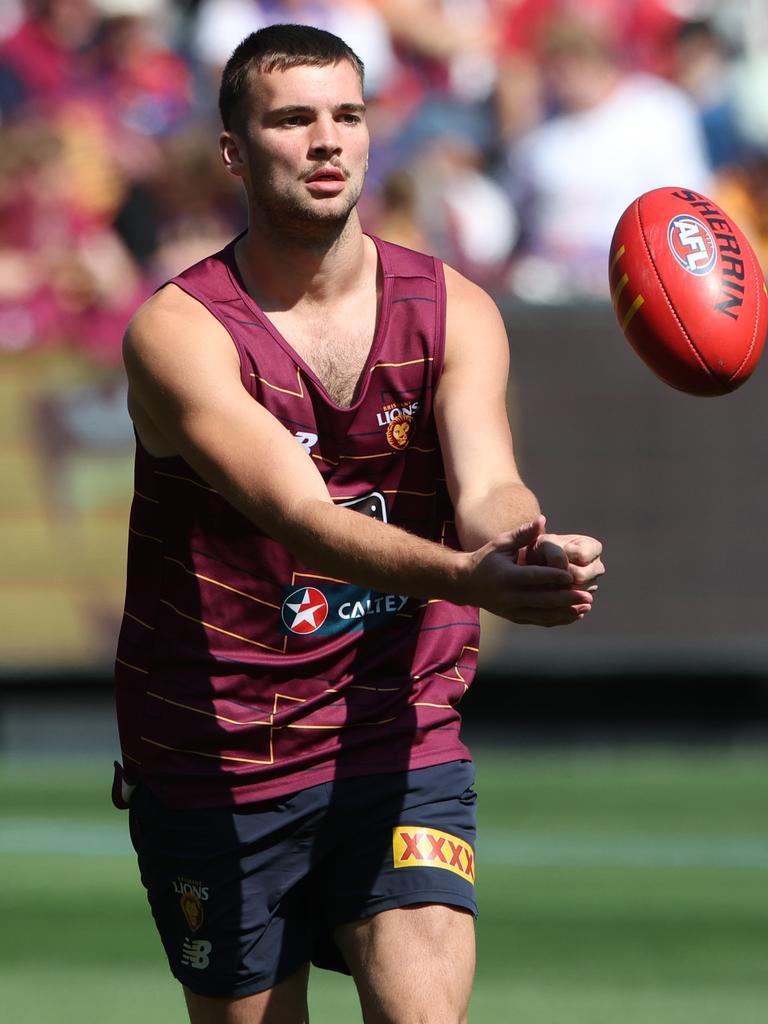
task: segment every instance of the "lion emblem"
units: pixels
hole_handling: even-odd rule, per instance
[[[386,437],[390,446],[397,450],[402,450],[406,448],[410,442],[412,425],[412,417],[404,414],[399,414],[393,417],[387,428]]]
[[[198,930],[202,924],[203,918],[203,909],[199,899],[194,893],[185,893],[180,900],[180,905],[183,913],[190,928],[193,932]]]

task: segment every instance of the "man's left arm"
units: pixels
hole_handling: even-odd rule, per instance
[[[569,569],[577,586],[590,586],[604,572],[599,541],[586,536],[547,534],[536,496],[522,481],[516,464],[513,440],[507,412],[507,383],[509,368],[509,342],[499,310],[487,292],[446,266],[447,312],[444,368],[436,394],[435,413],[449,492],[454,505],[458,535],[463,549],[472,551],[500,533],[533,523],[538,540],[519,554],[517,561]]]

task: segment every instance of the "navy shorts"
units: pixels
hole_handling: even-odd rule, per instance
[[[167,809],[143,784],[136,788],[130,803],[131,838],[138,855],[142,881],[174,976],[196,994],[217,997],[240,997],[270,988],[310,961],[321,967],[350,973],[332,936],[335,925],[369,917],[386,909],[424,903],[448,904],[477,913],[474,891],[475,802],[473,765],[466,760],[405,772],[369,776],[323,784],[290,795],[237,808],[194,810]]]

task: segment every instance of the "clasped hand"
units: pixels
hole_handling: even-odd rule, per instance
[[[493,613],[516,623],[546,626],[564,625],[581,619],[591,610],[598,579],[605,571],[601,558],[603,546],[594,538],[574,534],[562,535],[545,533],[546,519],[540,516],[531,523],[512,532],[500,535],[472,554],[473,564],[470,586],[479,599],[473,602]]]

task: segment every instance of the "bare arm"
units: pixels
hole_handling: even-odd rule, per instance
[[[497,307],[483,290],[446,266],[447,308],[445,363],[436,398],[435,412],[449,490],[454,506],[459,537],[465,550],[473,550],[504,530],[512,530],[536,518],[540,511],[537,499],[521,480],[515,460],[512,437],[507,414],[506,396],[509,365],[509,351],[505,328]]]
[[[448,299],[445,364],[436,399],[436,417],[449,488],[455,510],[459,539],[466,550],[474,550],[504,530],[515,530],[527,522],[536,524],[534,541],[521,552],[518,561],[569,568],[577,584],[588,584],[604,572],[600,556],[603,547],[592,538],[575,535],[544,534],[545,522],[534,494],[523,484],[517,466],[507,412],[507,386],[509,366],[509,346],[504,324],[494,301],[480,288],[446,266],[446,283]]]
[[[345,508],[335,506],[317,469],[284,427],[242,388],[236,351],[227,333],[197,302],[170,285],[142,307],[129,328],[124,347],[132,414],[144,444],[158,455],[180,454],[223,497],[300,559],[322,573],[381,590],[487,607],[497,614],[516,620],[520,609],[540,608],[547,621],[567,603],[563,589],[572,579],[564,570],[543,566],[518,566],[509,555],[527,541],[506,535],[480,551],[456,552]]]
[[[447,59],[455,55],[469,51],[490,51],[494,39],[486,25],[473,19],[458,19],[447,14],[441,3],[430,0],[376,0],[376,5],[384,19],[390,32],[396,40],[423,56],[438,59]]]

